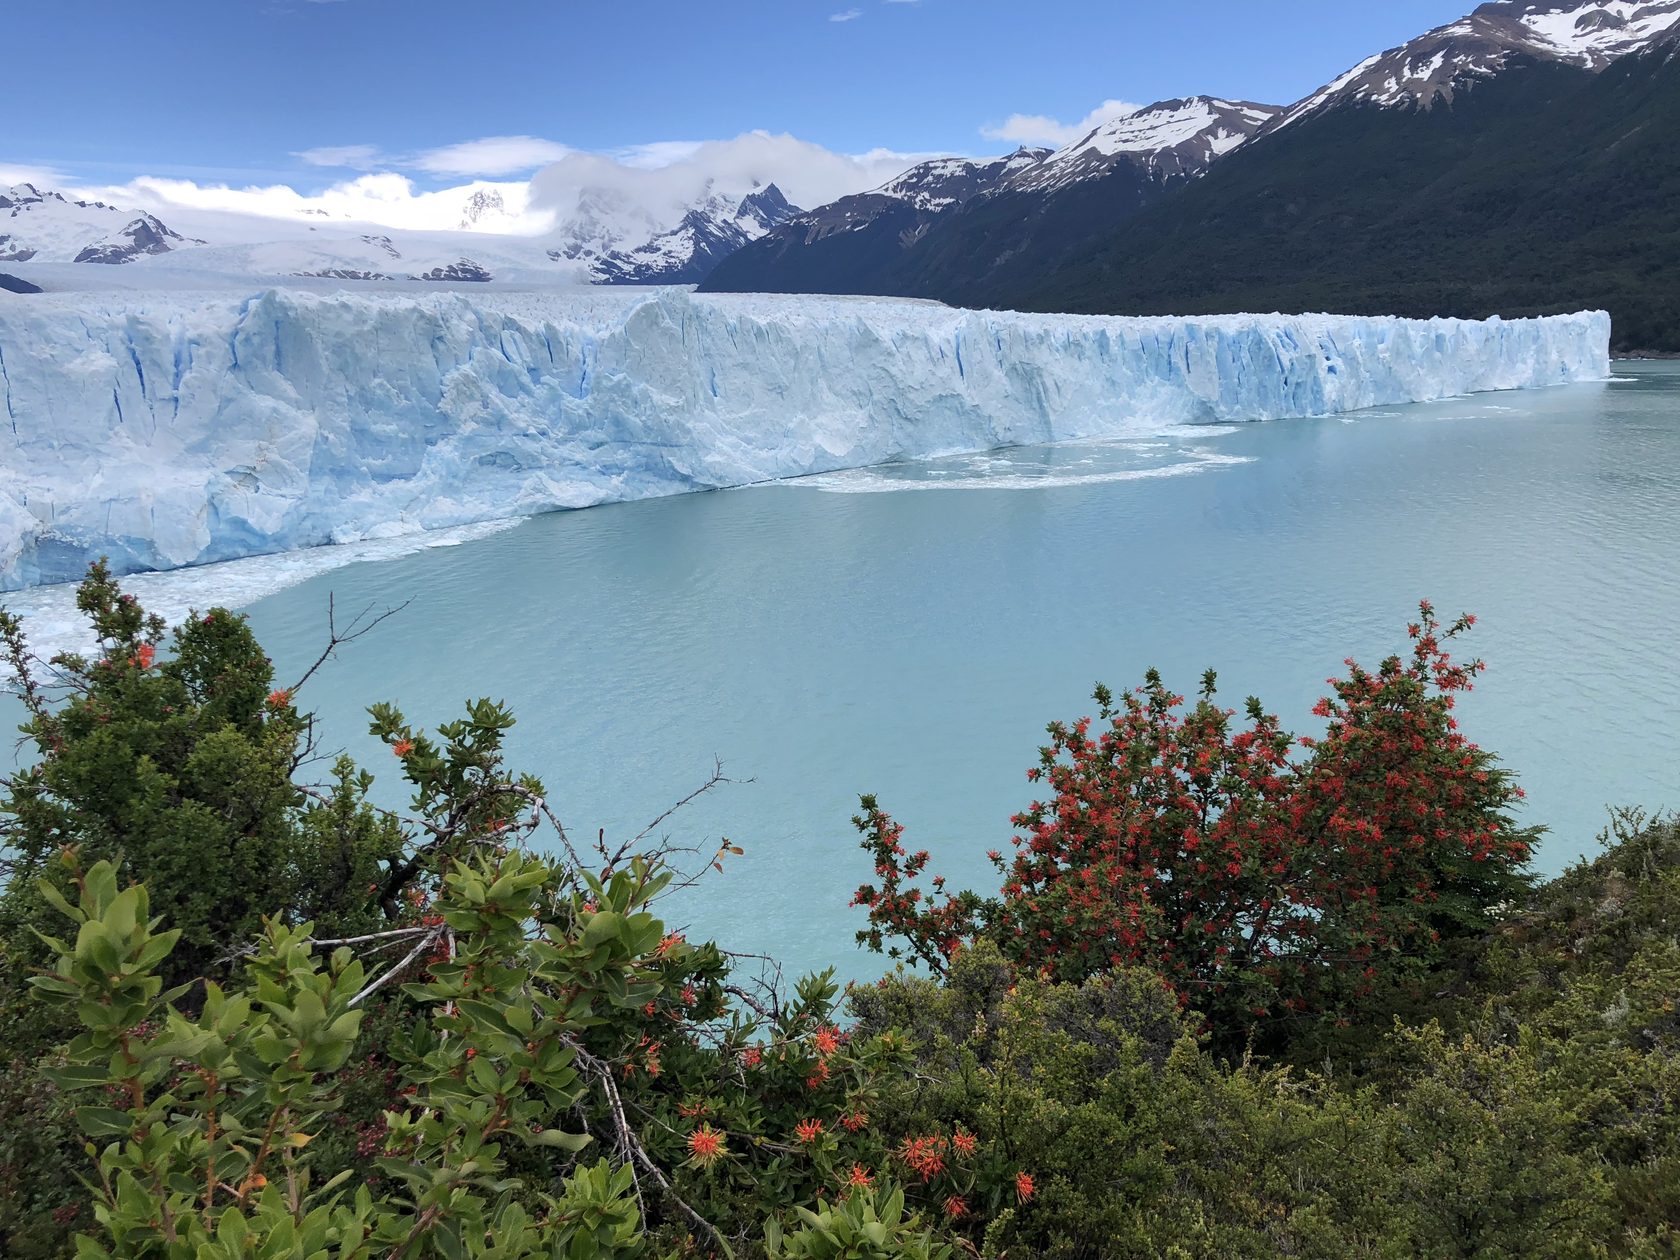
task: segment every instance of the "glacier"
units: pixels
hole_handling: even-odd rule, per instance
[[[1278,419],[1601,378],[1608,374],[1609,317],[1601,311],[1525,320],[1429,321],[1319,315],[1132,318],[964,311],[910,300],[695,295],[686,291],[329,292],[279,288],[253,293],[63,293],[0,302],[0,590],[74,579],[102,553],[119,572],[175,568],[323,544],[384,538],[568,508],[848,469],[907,458],[1154,431],[1182,424]]]

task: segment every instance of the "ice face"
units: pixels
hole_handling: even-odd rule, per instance
[[[119,571],[171,567],[937,454],[1137,432],[1183,423],[1272,419],[1603,377],[1608,371],[1609,318],[1602,313],[1489,322],[1302,316],[1143,319],[967,312],[908,301],[651,293],[339,294],[274,289],[251,296],[49,294],[0,304],[0,590],[74,578],[100,553]]]

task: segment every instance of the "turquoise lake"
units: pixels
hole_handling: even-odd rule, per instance
[[[344,748],[387,778],[384,800],[400,803],[388,752],[366,735],[365,706],[389,698],[421,724],[448,720],[468,696],[506,699],[521,719],[511,738],[512,764],[538,774],[574,832],[632,834],[707,777],[717,757],[731,779],[663,827],[674,840],[709,847],[725,834],[747,851],[725,872],[667,904],[668,917],[737,950],[773,954],[795,972],[835,963],[846,977],[881,968],[851,944],[861,918],[846,902],[869,868],[849,822],[859,792],[875,792],[953,883],[993,888],[985,850],[1006,847],[1045,722],[1089,712],[1092,683],[1131,686],[1153,665],[1185,691],[1211,666],[1230,705],[1254,693],[1298,731],[1312,732],[1311,704],[1348,654],[1370,662],[1400,647],[1419,598],[1481,618],[1465,648],[1490,668],[1460,711],[1468,734],[1513,767],[1530,796],[1526,820],[1551,827],[1539,864],[1550,873],[1591,850],[1609,805],[1680,806],[1680,365],[1622,364],[1614,381],[1305,420],[1173,431],[1127,441],[1012,450],[546,516],[471,542],[328,571],[247,607],[283,681],[298,675],[324,644],[329,592],[340,612],[408,605],[325,667],[300,699],[318,713],[327,749]]]

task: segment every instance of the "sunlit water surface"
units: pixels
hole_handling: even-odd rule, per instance
[[[1351,417],[1187,430],[1124,442],[1013,450],[547,516],[490,536],[322,572],[247,608],[284,681],[300,673],[324,642],[328,593],[345,613],[407,605],[321,671],[301,699],[318,713],[327,739],[383,773],[385,799],[398,800],[390,753],[366,735],[366,704],[391,698],[419,723],[447,721],[468,697],[504,698],[519,714],[511,761],[540,775],[575,832],[628,835],[708,776],[717,757],[732,778],[662,828],[677,841],[708,847],[727,834],[746,855],[668,906],[670,917],[737,949],[774,954],[796,971],[834,963],[849,977],[880,967],[850,944],[861,917],[846,902],[869,866],[848,823],[860,792],[876,792],[953,882],[993,888],[985,850],[1006,847],[1045,722],[1090,711],[1091,684],[1133,685],[1153,665],[1184,691],[1211,665],[1230,704],[1255,693],[1299,730],[1312,730],[1309,708],[1346,654],[1372,660],[1400,646],[1419,597],[1481,617],[1469,645],[1491,668],[1461,711],[1470,737],[1501,753],[1531,795],[1526,819],[1552,828],[1539,860],[1551,872],[1591,849],[1609,804],[1680,805],[1680,368],[1624,364],[1613,382],[1372,411]],[[203,605],[253,589],[209,570],[155,579],[155,597]]]

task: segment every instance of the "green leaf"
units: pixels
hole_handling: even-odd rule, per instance
[[[63,1067],[42,1069],[42,1074],[62,1090],[75,1090],[103,1086],[112,1079],[104,1065],[68,1065]]]
[[[129,1113],[106,1107],[89,1106],[76,1108],[75,1117],[78,1125],[89,1137],[126,1136],[132,1131],[133,1119]]]
[[[582,935],[582,944],[588,948],[594,948],[618,937],[623,927],[624,919],[615,911],[600,911],[594,915],[586,926]]]
[[[533,1145],[557,1148],[574,1153],[582,1150],[592,1140],[589,1134],[583,1133],[576,1134],[557,1129],[547,1129],[529,1136],[528,1141]]]

